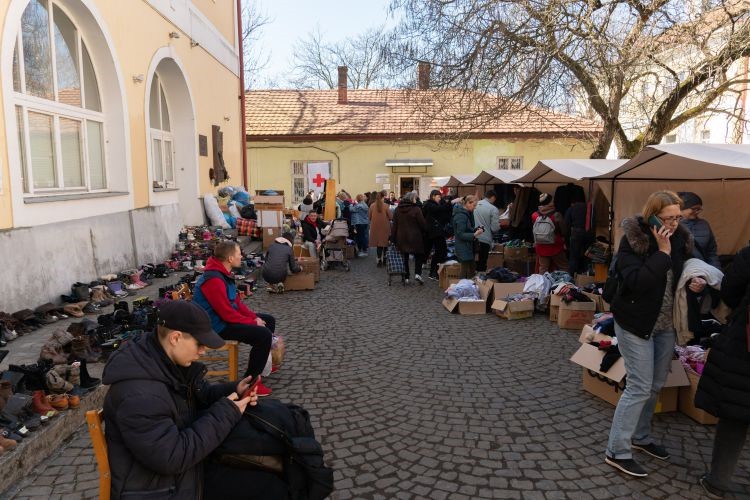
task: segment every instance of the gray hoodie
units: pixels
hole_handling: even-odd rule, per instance
[[[484,226],[484,232],[476,238],[482,243],[491,245],[493,241],[493,233],[497,233],[500,229],[499,218],[500,214],[498,208],[493,205],[490,201],[485,198],[478,202],[473,212],[475,224],[475,227]]]

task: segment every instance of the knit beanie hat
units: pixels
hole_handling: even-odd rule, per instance
[[[685,209],[693,207],[697,205],[703,205],[702,199],[694,192],[679,192],[678,194],[681,199],[683,204],[682,208]]]
[[[540,206],[543,206],[548,205],[553,202],[553,198],[550,194],[546,193],[542,193],[539,198],[539,202]]]

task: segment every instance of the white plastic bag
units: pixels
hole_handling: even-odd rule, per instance
[[[539,294],[538,304],[546,304],[549,296],[552,283],[547,275],[533,274],[526,280],[524,287],[524,292],[535,292]]]

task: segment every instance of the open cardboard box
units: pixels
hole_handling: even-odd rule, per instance
[[[595,332],[594,327],[588,324],[583,326],[581,333],[579,337],[579,342],[583,344],[587,344],[592,341],[594,342],[607,341],[611,341],[613,337],[608,335]]]
[[[581,287],[585,286],[589,284],[596,283],[596,277],[592,275],[580,274],[576,273],[574,282],[576,286]]]
[[[308,290],[313,290],[315,287],[315,281],[314,274],[312,273],[302,271],[295,274],[289,274],[283,283],[285,291]]]
[[[490,270],[495,268],[504,266],[504,257],[503,253],[495,252],[491,252],[488,254],[487,265],[486,269]]]
[[[709,425],[714,425],[718,423],[718,419],[704,410],[700,409],[695,406],[694,401],[700,377],[698,374],[688,370],[686,373],[690,383],[688,386],[680,387],[679,392],[679,408],[680,412],[688,416],[700,424]]]
[[[315,282],[317,282],[320,280],[320,262],[318,258],[311,257],[298,257],[298,262],[303,272],[313,273]]]
[[[481,300],[460,301],[454,298],[444,298],[442,302],[443,306],[451,313],[457,313],[463,315],[470,315],[487,314],[487,307],[489,298],[492,291],[492,282],[479,280],[473,281],[479,289]],[[450,279],[448,286],[456,283],[461,280],[455,279]]]
[[[571,361],[583,367],[583,389],[615,406],[621,397],[625,385],[623,380],[626,375],[624,361],[621,357],[606,373],[599,371],[601,361],[605,354],[594,346],[587,344],[582,344],[575,354],[571,357]],[[690,382],[684,369],[679,360],[673,360],[667,380],[664,387],[660,393],[656,406],[656,412],[668,412],[677,410],[677,406],[679,387],[689,386]]]
[[[549,312],[549,320],[557,323],[559,312],[559,307],[562,302],[562,296],[553,294],[549,298],[548,306]]]
[[[510,302],[504,300],[509,295],[522,293],[524,289],[524,283],[515,282],[517,283],[495,283],[493,286],[493,292],[494,300],[491,306],[497,316],[510,320],[525,319],[533,316],[534,308],[534,300],[529,300]]]
[[[505,259],[512,260],[525,260],[528,256],[528,247],[524,246],[520,247],[509,247],[505,246],[503,251]]]
[[[592,293],[586,292],[581,292],[586,296],[590,298],[596,305],[597,312],[609,312],[610,308],[610,304],[604,301],[603,296]]]
[[[441,290],[447,289],[450,284],[448,280],[454,279],[458,279],[460,275],[461,266],[458,262],[450,264],[441,264],[438,266],[439,286]]]
[[[569,302],[571,303],[560,302],[557,321],[558,326],[563,329],[570,329],[579,330],[585,325],[592,322],[596,309],[596,302]]]
[[[305,246],[300,244],[294,244],[293,247],[293,252],[295,257],[310,257],[309,249]]]

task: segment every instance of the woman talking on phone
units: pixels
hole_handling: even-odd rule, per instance
[[[692,255],[693,237],[681,224],[681,201],[676,193],[669,191],[658,191],[649,196],[639,216],[624,219],[621,225],[624,233],[619,245],[615,266],[618,277],[618,290],[611,304],[619,350],[624,361],[627,374],[627,383],[614,415],[605,456],[606,463],[634,477],[646,477],[648,472],[633,458],[633,448],[661,460],[669,460],[669,453],[651,437],[651,423],[658,395],[666,381],[677,336],[672,320],[675,288],[681,274],[684,262]],[[705,286],[704,280],[694,279],[688,286],[693,292],[700,292]]]

